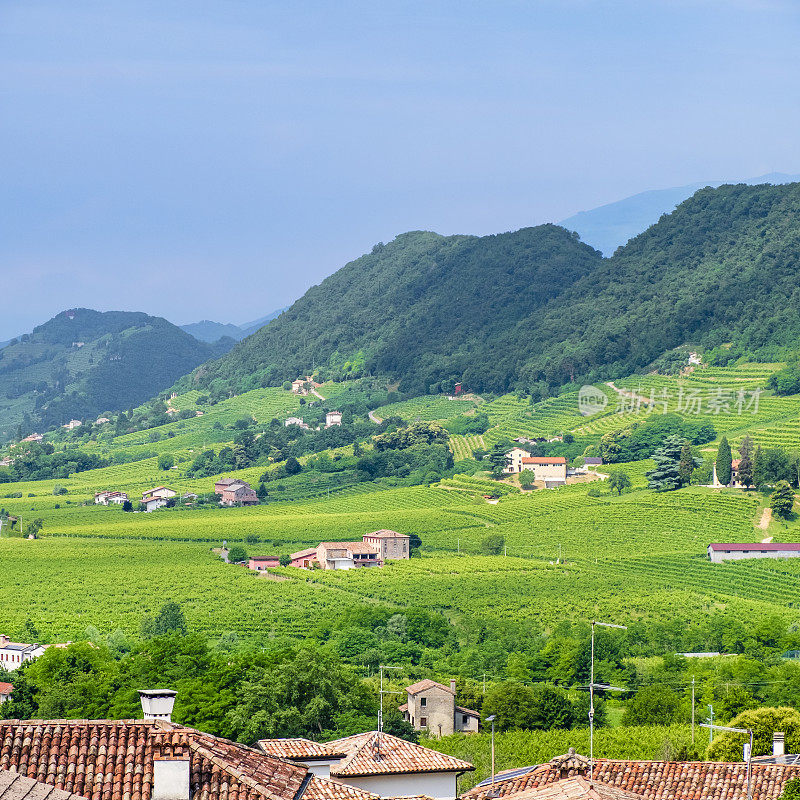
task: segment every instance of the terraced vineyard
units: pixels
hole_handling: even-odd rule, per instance
[[[450,400],[445,396],[441,395],[420,397],[383,406],[376,412],[382,420],[390,416],[396,416],[410,422],[419,421],[445,421],[466,413],[472,412],[478,405],[477,401],[456,399]]]

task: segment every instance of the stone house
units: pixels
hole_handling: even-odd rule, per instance
[[[478,731],[480,715],[475,711],[456,705],[456,680],[450,680],[450,688],[426,678],[406,688],[407,702],[399,707],[405,718],[416,730],[425,731],[430,735],[436,737],[447,736],[457,732],[473,733]]]
[[[410,536],[389,530],[381,530],[363,535],[363,542],[378,550],[380,561],[393,560],[409,559],[409,548]]]
[[[242,505],[257,505],[259,501],[256,493],[247,482],[241,481],[237,481],[227,486],[222,492],[220,503],[227,506]]]
[[[307,380],[300,378],[292,381],[292,392],[299,395],[308,395]]]
[[[328,428],[335,426],[342,426],[342,413],[338,411],[331,411],[326,413],[326,420],[325,427]]]
[[[376,548],[363,542],[322,542],[316,549],[318,563],[324,569],[344,570],[368,567],[380,567],[383,563]]]

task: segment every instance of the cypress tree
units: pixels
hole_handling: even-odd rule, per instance
[[[753,444],[749,435],[745,435],[739,449],[740,454],[739,475],[739,480],[742,485],[749,488],[754,483],[753,470]]]
[[[682,486],[689,485],[692,473],[695,467],[695,461],[689,444],[685,443],[681,449],[680,453],[679,470],[679,478]]]
[[[723,436],[720,442],[717,455],[716,468],[716,473],[719,483],[726,487],[731,482],[732,474],[732,453],[727,438]]]
[[[765,482],[766,476],[766,465],[763,451],[761,445],[758,445],[753,456],[753,483],[757,488],[762,486]]]

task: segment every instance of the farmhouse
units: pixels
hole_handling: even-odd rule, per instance
[[[8,636],[0,634],[0,667],[2,667],[7,671],[12,671],[17,669],[24,663],[38,657],[45,652],[46,647],[36,643],[30,644],[12,642]]]
[[[425,731],[431,736],[438,737],[451,735],[456,732],[474,733],[478,731],[480,713],[456,705],[456,681],[451,679],[449,688],[431,680],[425,679],[406,688],[407,702],[399,707],[405,718],[417,731]]]
[[[594,468],[603,464],[603,459],[600,457],[584,457],[584,466],[591,468]]]
[[[509,770],[485,780],[462,795],[461,800],[486,800],[490,798],[506,798],[510,800],[565,800],[585,797],[600,800],[630,800],[637,797],[646,800],[662,800],[666,798],[709,800],[747,800],[748,767],[747,763],[642,761],[595,759],[590,773],[589,759],[571,751],[542,764]],[[778,800],[785,784],[790,778],[800,777],[800,766],[790,765],[772,758],[772,763],[760,763],[754,758],[751,767],[751,800]],[[594,795],[587,787],[594,786]]]
[[[564,456],[548,457],[536,457],[528,456],[521,460],[523,469],[533,471],[537,481],[543,481],[548,489],[557,486],[565,484],[567,475],[567,461]]]
[[[73,419],[66,423],[62,427],[68,430],[72,430],[82,425],[82,422],[79,420]]]
[[[731,480],[726,486],[729,488],[745,488],[739,478],[739,470],[741,459],[733,459],[731,466]],[[719,488],[724,486],[717,477],[716,462],[714,462],[713,473],[713,479],[712,486]]]
[[[129,499],[128,493],[117,491],[107,491],[96,493],[94,499],[95,504],[109,505],[110,504],[122,504]]]
[[[292,554],[291,555],[291,566],[306,569],[311,569],[315,563],[319,564],[317,557],[317,548],[308,548]]]
[[[144,502],[149,498],[157,497],[165,499],[175,497],[177,492],[165,486],[160,486],[143,493],[142,500]]]
[[[800,543],[756,543],[748,544],[726,543],[713,543],[708,545],[707,551],[710,561],[717,563],[728,560],[738,560],[760,558],[792,558],[800,556]]]
[[[310,426],[305,423],[302,418],[294,417],[290,417],[285,420],[284,425],[285,427],[296,426],[308,430]]]
[[[227,506],[242,505],[257,505],[259,501],[256,493],[247,482],[240,480],[236,480],[229,483],[223,488],[221,492],[217,492],[217,488],[222,482],[215,484],[215,491],[221,495],[220,503]],[[223,479],[229,481],[232,479]]]
[[[329,428],[335,426],[342,426],[342,413],[338,411],[331,411],[326,413],[326,419],[325,428]]]
[[[381,530],[363,535],[363,542],[377,549],[381,561],[392,560],[400,560],[409,558],[409,548],[410,536],[390,530]]]
[[[256,571],[263,571],[271,567],[278,567],[280,563],[278,556],[265,556],[263,557],[250,557],[248,561],[248,569]]]
[[[421,746],[382,732],[373,731],[327,742],[319,756],[320,772],[334,780],[383,798],[418,798],[423,796],[437,800],[452,800],[457,796],[456,781],[458,776],[474,769],[472,764]],[[288,739],[271,739],[258,742],[262,751],[305,766],[313,772],[316,764],[311,757],[315,749],[302,743],[306,740]]]
[[[516,447],[506,453],[507,459],[507,465],[504,470],[504,473],[509,474],[517,474],[523,469],[522,464],[523,458],[530,458],[530,452],[522,448]]]
[[[364,567],[380,567],[383,563],[379,556],[379,550],[363,542],[323,542],[317,548],[317,561],[323,569],[332,569],[345,570]]]
[[[168,505],[168,498],[157,496],[142,499],[142,503],[145,507],[145,512],[151,512]]]
[[[300,378],[292,381],[292,392],[299,395],[307,395],[308,393],[307,383],[305,379]]]
[[[14,688],[12,684],[5,682],[0,682],[0,704],[1,704],[8,700],[12,693]]]
[[[32,433],[21,440],[21,442],[38,442],[42,441],[43,437],[40,433]]]
[[[30,775],[56,789],[67,789],[82,798],[112,800],[235,800],[314,800],[325,795],[318,789],[315,795],[309,770],[302,765],[288,762],[249,747],[171,722],[171,704],[166,714],[158,706],[166,705],[163,693],[146,693],[143,703],[151,708],[143,720],[39,720],[35,721],[0,720],[0,739],[3,769],[24,776]],[[48,798],[44,793],[34,793],[29,797]],[[331,793],[328,800],[347,797]]]

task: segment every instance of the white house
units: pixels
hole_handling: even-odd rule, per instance
[[[564,456],[548,457],[537,457],[529,456],[522,459],[522,469],[534,472],[535,476],[535,480],[544,482],[547,488],[551,488],[556,486],[565,484],[567,476],[567,461]]]
[[[94,499],[95,504],[109,505],[110,504],[122,504],[130,498],[127,493],[123,492],[106,490],[95,494]]]
[[[342,426],[342,413],[338,411],[331,411],[326,413],[326,420],[325,427],[329,428],[333,426]]]
[[[0,634],[0,665],[7,671],[12,671],[17,669],[24,663],[38,657],[45,652],[45,647],[36,643],[30,644],[12,642],[8,636]]]
[[[159,496],[149,497],[142,500],[142,502],[145,506],[146,512],[151,512],[167,505],[169,499]]]
[[[710,560],[715,563],[719,563],[729,560],[739,560],[759,558],[793,558],[800,557],[800,543],[713,543],[708,545],[707,552]]]
[[[508,462],[506,467],[503,471],[507,474],[516,474],[522,471],[522,458],[530,458],[530,452],[522,448],[516,447],[507,453]]]
[[[457,777],[475,768],[470,763],[387,734],[373,731],[343,738],[326,743],[328,750],[327,763],[320,768],[324,777],[326,768],[331,779],[385,798],[415,797],[424,796],[438,800],[454,800],[457,796]],[[314,772],[313,763],[304,752],[297,753],[297,739],[262,740],[259,745],[264,752],[282,757],[291,762],[303,764]],[[345,756],[336,759],[340,751]]]
[[[175,497],[177,492],[165,486],[160,486],[143,493],[142,500],[144,502],[151,498],[157,497],[165,499]]]
[[[294,417],[290,417],[285,420],[284,425],[285,427],[289,427],[295,425],[301,427],[307,427],[304,422],[302,418]]]

